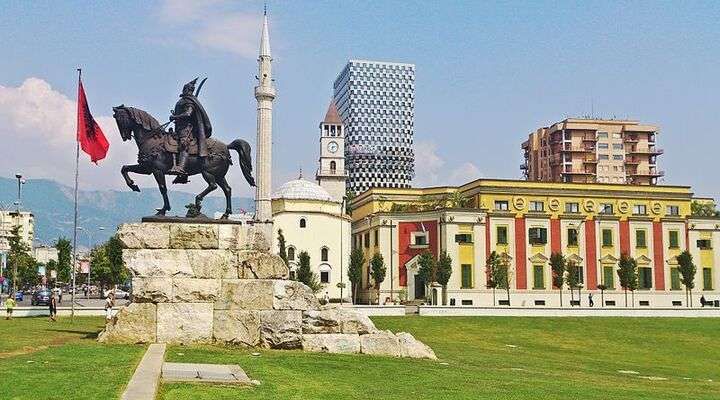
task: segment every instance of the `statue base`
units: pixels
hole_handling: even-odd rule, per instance
[[[394,334],[388,331],[379,331],[368,317],[352,310],[334,307],[321,307],[312,291],[300,282],[288,280],[289,270],[280,257],[271,253],[265,224],[252,225],[232,223],[216,223],[192,223],[176,221],[146,222],[119,226],[118,237],[124,246],[123,259],[133,278],[133,302],[118,312],[115,319],[99,336],[99,341],[106,343],[218,343],[279,349],[293,349],[337,353],[358,353],[436,359],[433,350],[406,333]]]

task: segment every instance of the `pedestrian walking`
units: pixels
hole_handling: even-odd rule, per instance
[[[111,291],[108,295],[106,299],[105,305],[106,317],[106,324],[111,322],[113,319],[112,310],[114,306],[114,293]]]
[[[57,314],[57,295],[54,293],[52,293],[48,304],[49,306],[49,320],[53,322],[57,321],[56,320]]]
[[[7,299],[5,303],[6,307],[6,320],[8,320],[12,319],[13,310],[16,305],[15,296],[13,292]]]
[[[87,300],[88,297],[89,289],[89,287],[87,285],[84,288],[84,294]]]
[[[589,307],[593,307],[594,306],[593,295],[592,293],[589,293],[588,298],[589,303]]]
[[[704,308],[707,302],[705,297],[703,296],[705,295],[701,295],[700,301],[701,305],[701,307],[703,307]]]

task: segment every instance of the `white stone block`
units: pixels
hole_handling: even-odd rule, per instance
[[[172,278],[172,301],[181,303],[204,302],[214,302],[219,298],[220,288],[220,279],[177,278]]]
[[[207,343],[212,341],[213,329],[213,307],[211,303],[159,303],[157,306],[157,341],[161,343],[178,343],[182,344],[199,343]]]
[[[352,354],[360,353],[360,336],[356,334],[302,334],[302,347],[304,351]]]

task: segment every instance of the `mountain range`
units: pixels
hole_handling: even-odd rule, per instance
[[[162,199],[156,187],[142,188],[142,192],[110,190],[78,190],[78,226],[88,230],[93,233],[78,232],[78,248],[87,247],[88,243],[97,244],[106,240],[115,232],[117,225],[128,222],[139,222],[142,217],[153,214],[155,208],[162,204]],[[30,179],[23,185],[21,209],[31,211],[35,219],[35,241],[44,244],[52,244],[60,237],[72,238],[74,209],[73,188],[49,179]],[[16,209],[14,203],[17,199],[17,180],[0,177],[0,209]],[[195,194],[179,191],[168,191],[173,209],[168,215],[182,215],[186,211],[184,206],[194,201]],[[207,196],[203,202],[203,213],[212,217],[214,213],[225,209],[225,197],[215,196]],[[252,212],[254,208],[253,199],[242,197],[233,197],[233,211],[237,213],[241,210]]]

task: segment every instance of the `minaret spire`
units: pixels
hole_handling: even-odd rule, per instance
[[[255,207],[255,221],[272,223],[271,196],[272,136],[272,116],[273,102],[276,96],[273,79],[271,65],[272,61],[269,42],[267,9],[265,7],[261,33],[260,48],[258,60],[258,84],[255,88],[255,97],[257,101],[257,130],[256,153],[256,169],[257,173]],[[266,230],[267,239],[271,241],[272,226],[268,225],[270,229]]]

